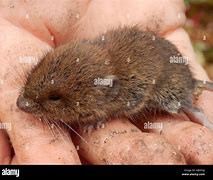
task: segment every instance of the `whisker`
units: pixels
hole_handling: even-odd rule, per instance
[[[25,80],[24,81],[25,78],[23,74],[22,75],[18,69],[17,71],[17,66],[14,67],[13,65],[12,68],[11,68],[13,72],[14,75],[15,73],[15,77],[13,79],[13,84],[17,85],[16,86],[16,87],[21,88],[22,85],[24,84]]]
[[[61,122],[70,129],[83,141],[87,144],[89,144],[81,135],[68,124],[64,121],[61,119],[60,120]]]
[[[45,120],[47,123],[49,130],[50,128],[51,133],[54,138],[57,137],[52,127],[51,126],[51,121],[49,119],[45,119]]]
[[[59,132],[61,132],[61,136],[64,138],[66,138],[69,142],[71,140],[70,136],[67,135],[57,122],[54,122],[54,123],[58,129]]]
[[[64,138],[65,134],[64,136],[65,133],[61,130],[59,129],[55,122],[53,122],[53,123],[55,127],[56,132],[57,131],[59,135],[62,139],[62,140],[64,143],[68,143],[69,142],[65,141],[65,136]],[[67,138],[67,137],[66,136],[66,138]]]

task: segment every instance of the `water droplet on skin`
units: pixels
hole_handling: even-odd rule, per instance
[[[154,36],[152,36],[152,40],[155,41],[156,37]]]
[[[102,36],[101,40],[104,41],[105,40],[105,36]]]
[[[77,144],[76,148],[77,152],[79,150],[79,146]]]
[[[204,42],[206,40],[206,36],[204,34],[203,38]]]
[[[81,104],[78,102],[76,102],[76,106],[79,106]]]

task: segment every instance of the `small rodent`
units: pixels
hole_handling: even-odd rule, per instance
[[[197,122],[213,130],[213,123],[210,122],[201,110],[193,106],[193,101],[195,97],[201,93],[202,89],[213,90],[213,83],[197,80],[193,77],[188,64],[181,62],[177,63],[170,60],[173,58],[177,60],[183,58],[181,54],[173,44],[152,32],[147,32],[143,31],[137,26],[130,27],[126,26],[110,30],[92,40],[77,40],[58,47],[45,55],[37,65],[32,70],[26,80],[26,82],[17,100],[17,106],[22,110],[28,113],[31,113],[39,117],[48,119],[54,121],[58,121],[62,120],[68,124],[92,124],[113,117],[124,117],[132,119],[138,114],[146,112],[146,110],[158,110],[167,112],[170,114],[176,114],[182,111],[192,119]]]

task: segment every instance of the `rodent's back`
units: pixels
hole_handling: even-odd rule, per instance
[[[145,32],[141,30],[136,26],[131,27],[126,27],[115,30],[108,31],[105,35],[105,41],[98,40],[95,42],[104,48],[108,51],[113,66],[115,66],[115,72],[121,84],[122,90],[120,95],[120,99],[124,107],[125,107],[127,99],[133,106],[139,105],[141,108],[146,106],[155,109],[161,107],[172,108],[164,110],[171,111],[175,111],[179,109],[179,106],[190,106],[192,103],[192,92],[195,87],[195,81],[189,68],[188,64],[180,63],[173,63],[170,61],[172,57],[182,58],[181,54],[173,44],[151,32]],[[125,102],[121,100],[125,98]]]
[[[125,27],[107,31],[104,35],[104,40],[101,35],[93,40],[76,41],[63,45],[48,53],[32,71],[26,82],[23,92],[20,96],[17,104],[22,110],[54,119],[62,119],[69,123],[95,122],[101,119],[106,119],[110,117],[123,115],[129,117],[136,113],[143,111],[145,108],[162,109],[168,112],[177,112],[181,106],[187,106],[192,104],[192,92],[194,88],[194,80],[188,66],[184,64],[174,64],[170,63],[170,56],[180,56],[179,52],[174,45],[150,32],[143,32],[136,26],[134,27]],[[113,86],[96,84],[100,79],[109,79],[113,80]],[[22,102],[28,102],[28,107]]]

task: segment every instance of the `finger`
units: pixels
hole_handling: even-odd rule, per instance
[[[38,0],[34,1],[7,1],[1,4],[0,5],[0,11],[3,16],[13,23],[32,33],[46,42],[51,43],[49,38],[54,39],[54,44],[60,44],[68,39],[66,35],[68,32],[72,32],[72,26],[80,20],[83,16],[87,8],[87,3],[88,5],[89,0],[78,0],[74,1],[70,0],[63,1],[51,0],[44,0],[46,1]],[[46,27],[47,27],[50,32],[47,31]],[[52,37],[48,36],[49,33]]]
[[[75,29],[74,36],[80,38],[89,38],[94,37],[106,31],[107,29],[114,28],[120,25],[133,25],[138,24],[144,29],[148,29],[156,32],[160,34],[163,34],[176,28],[182,25],[185,21],[184,9],[184,5],[183,1],[175,0],[171,1],[167,0],[161,1],[161,5],[159,7],[159,1],[157,0],[148,1],[144,0],[137,0],[133,1],[129,0],[115,1],[117,0],[105,1],[96,0],[88,2],[88,7],[83,17],[80,21],[75,24],[74,29]],[[70,36],[72,36],[74,32],[70,32]]]
[[[163,123],[163,135],[168,141],[172,143],[178,147],[185,147],[181,151],[184,155],[186,159],[187,163],[202,164],[212,164],[213,153],[212,138],[212,132],[205,128],[200,125],[191,122],[187,122],[183,121],[183,117],[179,117],[178,119],[173,118],[173,121],[170,116],[171,123],[170,120],[171,125],[167,126],[167,120],[163,117],[162,117],[154,120]],[[180,51],[183,55],[187,56],[189,60],[190,66],[192,66],[192,70],[197,78],[202,79],[202,78],[206,80],[208,79],[205,73],[201,67],[196,63],[193,50],[190,43],[189,39],[186,33],[182,29],[178,29],[165,37],[178,47]],[[202,108],[211,120],[212,112],[210,101],[212,101],[212,93],[206,92],[202,94],[197,103],[198,106]],[[149,129],[148,132],[158,132],[154,129]],[[205,153],[201,148],[204,144]],[[199,138],[197,137],[199,133]],[[193,142],[195,143],[188,143]]]
[[[11,145],[8,137],[7,134],[6,134],[4,129],[0,128],[0,164],[10,164],[12,158],[11,149]],[[0,127],[2,127],[6,126],[6,125],[0,122]]]
[[[3,5],[0,4],[0,16],[4,19],[8,21],[12,24],[16,26],[29,32],[41,40],[47,43],[52,46],[54,46],[54,40],[51,33],[49,31],[43,21],[38,16],[30,15],[24,6],[20,5],[20,2],[22,1],[15,1],[9,2],[9,1]],[[9,8],[12,6],[14,8]]]
[[[16,111],[10,113],[10,115],[5,115],[5,122],[9,122],[12,118],[12,123],[13,127],[11,133],[9,131],[9,135],[15,152],[16,158],[17,163],[22,164],[63,164],[77,164],[80,162],[74,146],[68,134],[62,133],[61,131],[60,135],[54,128],[55,133],[52,136],[50,129],[47,128],[35,119],[28,117],[23,113]]]
[[[18,163],[15,155],[12,159],[11,164],[12,165],[18,165]]]
[[[83,141],[76,136],[75,138],[76,144],[79,148],[79,154],[92,164],[185,164],[185,160],[181,153],[170,144],[158,135],[153,134],[149,133],[143,133],[135,126],[128,121],[129,120],[124,121],[117,119],[113,119],[113,120],[105,124],[104,128],[99,129],[94,131],[89,134],[81,133],[85,141]]]
[[[176,45],[179,50],[184,56],[188,57],[189,63],[192,71],[195,77],[200,80],[209,80],[207,75],[203,68],[199,64],[196,60],[196,59],[188,34],[182,29],[178,29],[172,33],[167,35],[166,38]],[[213,121],[213,108],[210,106],[212,106],[213,98],[213,92],[207,91],[203,91],[201,95],[199,97],[198,101],[196,101],[196,106],[201,108],[205,113],[208,116],[209,120]],[[201,39],[204,37],[200,37]]]
[[[67,163],[72,164],[79,164],[80,162],[75,147],[71,141],[64,138],[68,134],[53,138],[51,132],[47,130],[42,128],[43,124],[39,121],[29,115],[18,110],[16,106],[16,101],[19,92],[16,85],[14,85],[14,80],[17,75],[14,71],[14,66],[19,67],[18,71],[19,70],[26,71],[30,69],[33,65],[20,64],[19,58],[20,56],[35,57],[39,57],[42,53],[42,49],[51,49],[46,44],[41,41],[37,39],[29,33],[14,26],[6,21],[2,20],[0,22],[0,31],[3,38],[3,41],[0,41],[1,46],[0,53],[1,55],[0,60],[1,64],[0,69],[0,76],[3,80],[3,83],[0,89],[0,110],[0,117],[3,122],[11,123],[12,127],[11,131],[7,131],[9,135],[11,141],[15,152],[17,163],[54,163],[63,164]],[[2,44],[4,42],[4,47]]]
[[[213,133],[208,129],[198,124],[196,124],[190,121],[185,120],[183,117],[179,116],[175,117],[167,116],[162,116],[156,119],[154,118],[149,118],[149,124],[150,128],[146,129],[142,128],[148,132],[160,133],[161,135],[171,143],[175,145],[178,150],[183,154],[186,160],[187,164],[212,164],[213,162],[213,143],[212,139],[213,137]],[[158,123],[162,124],[162,129],[160,132],[159,130],[154,128]]]
[[[44,24],[46,25],[51,32],[51,34],[54,38],[55,43],[59,44],[67,40],[68,37],[73,38],[83,38],[93,37],[103,32],[107,29],[121,25],[125,25],[140,24],[144,29],[148,29],[163,34],[168,31],[170,31],[177,27],[181,26],[185,22],[184,5],[183,1],[175,0],[171,1],[167,0],[162,1],[161,6],[158,5],[160,1],[156,0],[150,1],[140,0],[136,0],[133,2],[130,0],[117,1],[113,0],[109,1],[105,1],[95,0],[91,1],[87,0],[65,1],[50,0],[42,1],[38,0],[36,1],[12,1],[14,2],[7,1],[1,4],[1,10],[3,15],[12,22],[20,25],[37,36],[42,36],[44,39],[44,31],[40,32]],[[34,31],[35,29],[39,29],[39,31]]]

